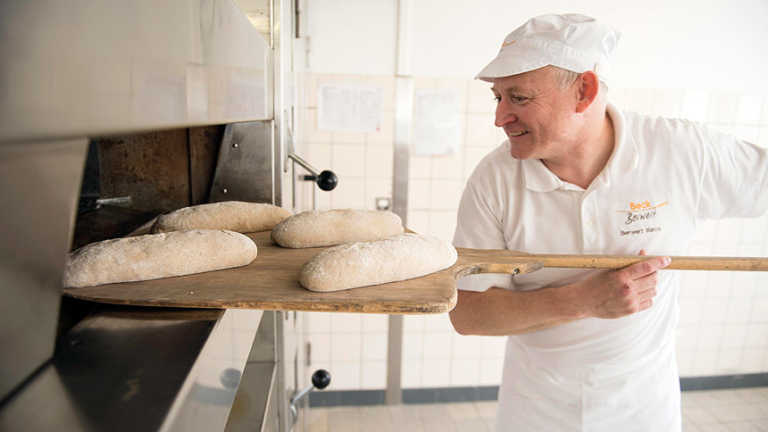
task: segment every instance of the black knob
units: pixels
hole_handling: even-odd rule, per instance
[[[315,387],[321,390],[325,388],[330,384],[331,378],[330,373],[322,369],[318,369],[312,376],[312,382]]]
[[[338,179],[336,175],[331,171],[326,170],[322,171],[317,179],[317,184],[319,188],[325,191],[331,191],[336,187],[338,183]]]

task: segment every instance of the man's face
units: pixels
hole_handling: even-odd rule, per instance
[[[535,159],[552,160],[566,157],[577,134],[575,120],[578,94],[573,83],[563,90],[559,90],[554,69],[550,67],[546,67],[517,75],[494,79],[492,89],[497,101],[495,125],[504,130],[511,144],[511,155],[517,159]]]

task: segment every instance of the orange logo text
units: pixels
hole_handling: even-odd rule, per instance
[[[629,210],[614,210],[620,212],[628,212],[626,213],[633,212],[653,210],[668,204],[668,201],[660,204],[656,206],[652,206],[648,200],[638,202],[630,201],[629,206]]]

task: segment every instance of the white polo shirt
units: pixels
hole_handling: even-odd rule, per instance
[[[511,157],[508,140],[484,158],[475,169],[461,198],[454,244],[459,247],[505,249],[532,253],[637,255],[642,248],[650,255],[683,255],[702,218],[758,217],[768,208],[768,154],[761,148],[688,121],[646,117],[635,114],[623,114],[610,104],[607,110],[615,127],[616,145],[607,166],[586,190],[557,178],[540,160],[516,160]],[[509,337],[499,403],[498,431],[556,430],[593,431],[680,431],[679,383],[675,355],[674,332],[678,316],[676,271],[659,271],[658,294],[651,309],[616,320],[587,318],[549,329]],[[584,279],[598,270],[576,269],[545,269],[526,275],[476,275],[459,280],[458,289],[484,291],[492,286],[521,291],[564,285]]]

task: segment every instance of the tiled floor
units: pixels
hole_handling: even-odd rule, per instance
[[[467,402],[457,403],[387,406],[314,408],[310,410],[310,423],[309,432],[402,432],[494,432],[496,402]],[[768,387],[746,389],[684,392],[682,398],[683,432],[768,432]]]
[[[462,403],[428,404],[389,406],[313,408],[310,411],[310,423],[309,432],[356,432],[360,431],[371,432],[450,432],[493,432],[495,423],[496,402],[466,402]]]

